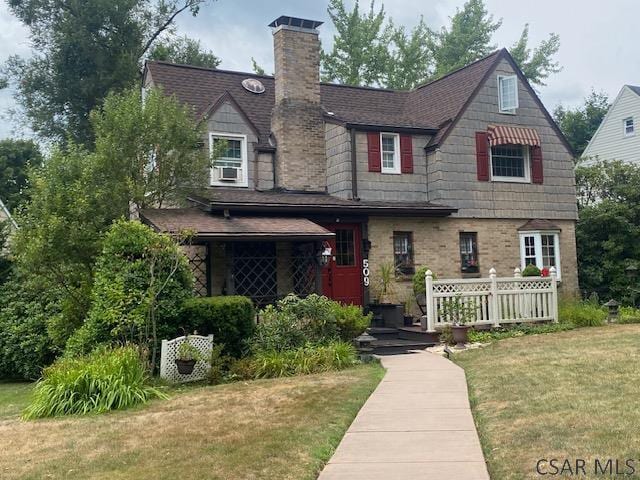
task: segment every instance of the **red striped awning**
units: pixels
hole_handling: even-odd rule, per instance
[[[517,127],[502,125],[490,125],[488,128],[490,146],[494,146],[508,144],[523,145],[536,146],[540,146],[540,140],[536,130],[531,128]]]

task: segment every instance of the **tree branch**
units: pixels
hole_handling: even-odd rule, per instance
[[[168,18],[152,35],[146,43],[138,56],[138,58],[142,57],[149,49],[153,43],[173,22],[178,15],[184,11],[201,2],[203,0],[186,0],[183,6],[172,13]]]

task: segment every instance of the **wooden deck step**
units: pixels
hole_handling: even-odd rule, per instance
[[[404,353],[410,350],[422,350],[428,347],[435,345],[435,342],[430,342],[410,340],[396,338],[394,339],[388,339],[376,340],[374,343],[374,353],[383,355],[386,354],[391,354]]]

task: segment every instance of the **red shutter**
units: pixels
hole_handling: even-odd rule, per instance
[[[412,135],[400,135],[400,143],[401,165],[401,173],[413,173],[413,158],[412,139]]]
[[[543,174],[543,161],[542,154],[540,146],[531,146],[531,154],[532,182],[536,184],[542,184],[544,175]]]
[[[481,181],[489,181],[489,155],[488,132],[476,132],[476,149],[477,171],[477,178]]]
[[[381,157],[380,132],[367,132],[368,146],[368,164],[370,172],[381,172]]]

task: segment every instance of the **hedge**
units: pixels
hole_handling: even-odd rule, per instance
[[[198,334],[203,335],[213,334],[215,344],[224,344],[224,353],[238,358],[242,353],[244,342],[253,332],[255,324],[253,304],[249,298],[241,296],[221,296],[219,297],[206,297],[189,299],[184,303],[181,316],[183,325],[191,331],[197,330]]]

